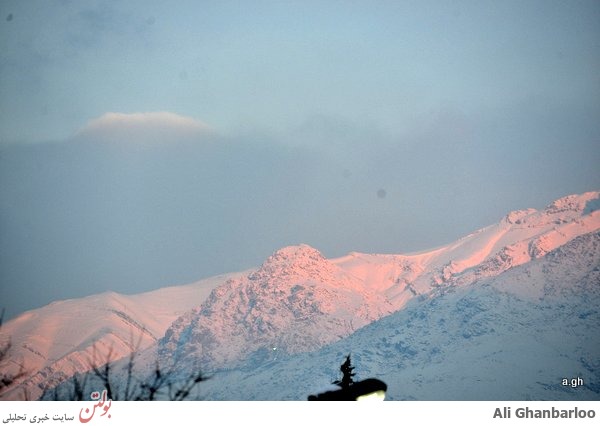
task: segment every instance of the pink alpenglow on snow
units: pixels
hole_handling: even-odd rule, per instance
[[[542,210],[527,209],[509,213],[497,223],[486,227],[445,246],[414,254],[374,254],[352,253],[336,259],[327,259],[317,250],[307,245],[286,247],[277,251],[258,268],[243,272],[215,277],[184,286],[172,287],[131,296],[111,293],[57,302],[21,315],[3,326],[2,335],[5,340],[10,336],[13,345],[11,359],[22,361],[28,374],[0,396],[4,399],[20,399],[26,390],[31,398],[39,397],[43,388],[56,384],[74,374],[88,369],[90,356],[111,352],[116,358],[126,356],[131,350],[131,338],[140,338],[140,350],[144,350],[150,366],[154,357],[162,363],[179,362],[182,366],[199,362],[207,370],[236,367],[250,356],[272,360],[279,354],[294,354],[315,350],[351,335],[361,328],[406,307],[407,303],[418,296],[429,297],[446,288],[465,288],[541,258],[581,236],[596,233],[600,230],[600,192],[589,192],[559,199]],[[534,294],[540,291],[532,277],[532,289],[520,288],[521,292]]]
[[[211,135],[213,131],[210,126],[194,118],[183,116],[170,112],[155,112],[123,113],[109,112],[90,121],[76,133],[75,139],[96,139],[104,141],[137,141],[146,143],[152,141],[185,140],[196,138],[201,138]]]

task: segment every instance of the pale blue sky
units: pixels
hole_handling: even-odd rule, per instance
[[[600,3],[596,1],[193,1],[1,1],[0,10],[0,299],[10,315],[59,299],[111,290],[132,293],[257,265],[274,250],[287,244],[308,243],[332,257],[351,251],[406,252],[440,245],[495,221],[511,209],[542,206],[560,196],[600,188]],[[111,112],[146,118],[125,131],[109,128],[91,131],[89,122]],[[147,121],[175,114],[209,125],[211,132],[189,135],[170,121],[154,125]]]

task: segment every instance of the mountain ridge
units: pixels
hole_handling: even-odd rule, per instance
[[[480,280],[498,275],[510,269],[540,257],[579,236],[600,229],[600,212],[596,210],[584,213],[589,203],[600,196],[597,191],[560,198],[541,211],[530,209],[508,213],[499,223],[484,228],[441,248],[415,255],[375,255],[355,254],[328,261],[315,249],[306,245],[287,247],[276,252],[256,271],[245,278],[215,289],[208,299],[185,320],[168,330],[164,338],[159,341],[159,359],[166,363],[176,352],[180,357],[177,362],[185,362],[185,357],[211,369],[229,368],[258,352],[268,355],[274,350],[290,354],[311,350],[347,336],[367,324],[400,309],[414,297],[431,294],[438,289],[451,286],[468,286]],[[301,302],[311,301],[313,310],[309,314],[299,306],[286,303],[295,297],[293,288],[316,290],[302,296]],[[351,306],[352,314],[337,315],[331,306]],[[309,323],[303,324],[297,320],[309,318]],[[342,291],[350,288],[352,297]],[[290,321],[280,321],[286,314]]]
[[[510,212],[498,222],[476,231],[456,241],[428,251],[410,254],[368,254],[353,252],[335,259],[327,259],[317,250],[305,244],[285,247],[275,252],[259,267],[242,272],[214,277],[189,285],[166,288],[131,296],[108,293],[53,303],[37,310],[29,311],[6,323],[1,330],[3,336],[10,336],[13,344],[10,368],[15,369],[22,362],[31,374],[2,395],[0,399],[19,399],[23,390],[36,399],[44,390],[89,367],[90,361],[111,351],[114,359],[125,356],[132,350],[155,350],[163,363],[175,360],[183,366],[202,365],[211,371],[246,365],[248,359],[258,363],[317,350],[353,335],[357,330],[403,309],[413,300],[424,300],[457,288],[465,288],[506,273],[515,268],[540,259],[581,236],[600,230],[599,191],[559,198],[541,210],[527,209]],[[134,349],[136,338],[141,343]]]
[[[484,278],[476,287],[452,286],[437,289],[434,298],[418,297],[411,300],[404,308],[366,326],[347,337],[314,351],[260,363],[250,360],[248,365],[233,370],[221,371],[216,382],[208,382],[201,388],[200,399],[219,400],[297,400],[332,388],[330,384],[337,377],[339,365],[349,353],[359,380],[376,376],[388,384],[387,400],[498,400],[514,401],[537,400],[598,400],[600,396],[600,365],[597,333],[600,328],[600,233],[596,231],[578,237],[544,256],[494,277]],[[577,388],[562,385],[562,378],[581,377],[585,384]]]

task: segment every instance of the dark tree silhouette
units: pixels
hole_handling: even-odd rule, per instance
[[[141,338],[136,345],[131,345],[131,351],[125,366],[119,364],[119,359],[113,360],[113,353],[112,348],[103,356],[99,355],[94,348],[93,356],[89,361],[90,370],[85,373],[76,374],[68,380],[51,389],[46,389],[41,398],[43,400],[88,400],[92,391],[106,390],[108,398],[112,400],[129,401],[149,401],[160,400],[181,401],[194,398],[192,393],[200,383],[210,378],[202,373],[199,368],[194,368],[191,373],[180,375],[174,365],[168,368],[162,367],[157,364],[151,374],[137,377],[135,373],[136,354],[138,354]]]
[[[168,368],[156,365],[152,374],[138,377],[134,374],[136,355],[139,351],[141,342],[141,335],[136,345],[130,342],[130,354],[127,363],[124,368],[119,366],[118,359],[114,359],[112,347],[104,356],[99,356],[94,345],[93,358],[88,360],[90,370],[85,373],[75,374],[68,380],[45,389],[39,400],[87,400],[92,392],[104,388],[107,392],[107,398],[115,400],[133,400],[142,401],[163,400],[180,401],[193,398],[192,393],[200,383],[210,378],[202,373],[199,368],[195,368],[189,373],[180,374],[174,365]],[[16,363],[8,357],[12,346],[10,339],[1,339],[0,344],[0,395],[9,390],[15,382],[26,374],[23,362],[19,364],[19,370],[14,373],[8,372],[10,363]],[[2,328],[4,308],[0,312],[0,329]],[[23,400],[28,400],[29,396],[25,391]]]
[[[347,355],[345,362],[339,367],[342,374],[342,379],[333,381],[332,383],[341,387],[341,389],[328,391],[319,394],[307,396],[309,401],[351,401],[374,397],[380,399],[384,399],[387,386],[383,381],[375,378],[368,378],[362,381],[354,382],[353,377],[356,374],[353,372],[354,368],[351,363],[350,355]]]
[[[344,363],[340,366],[340,370],[342,373],[342,380],[336,380],[332,383],[339,386],[344,389],[348,388],[354,383],[353,378],[356,374],[353,372],[354,368],[351,364],[350,354],[348,355]]]

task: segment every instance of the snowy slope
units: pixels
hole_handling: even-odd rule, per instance
[[[305,245],[282,248],[268,258],[260,268],[246,277],[232,280],[214,290],[204,304],[178,319],[169,329],[160,343],[161,364],[166,364],[169,359],[179,363],[187,359],[211,369],[230,368],[239,360],[248,357],[267,359],[286,353],[296,353],[315,349],[349,334],[361,327],[391,312],[391,307],[384,296],[366,290],[362,282],[323,257],[317,250]]]
[[[560,246],[580,235],[600,229],[600,212],[598,208],[599,192],[590,192],[580,195],[572,195],[557,200],[541,211],[530,209],[511,212],[498,223],[479,230],[455,242],[434,250],[412,255],[380,255],[353,253],[348,256],[332,261],[339,266],[362,280],[371,288],[384,292],[397,310],[416,295],[429,293],[433,289],[459,277],[462,284],[467,285],[487,276],[493,276],[512,267],[531,261]]]
[[[388,386],[387,400],[598,400],[600,396],[600,233],[591,233],[579,237],[541,258],[466,288],[451,283],[431,297],[416,297],[402,310],[370,324],[346,338],[313,352],[299,354],[253,366],[220,372],[202,386],[200,398],[215,400],[304,400],[308,395],[331,389],[331,381],[339,377],[339,366],[350,352],[358,381],[372,376],[384,380]],[[585,385],[575,388],[562,385],[562,378],[582,378]]]
[[[143,349],[155,343],[176,318],[193,307],[202,303],[211,290],[238,274],[229,274],[181,286],[168,287],[136,295],[125,295],[109,292],[82,298],[54,302],[42,308],[26,312],[4,325],[0,331],[3,342],[10,338],[12,345],[10,363],[6,370],[18,371],[20,365],[24,365],[28,379],[21,385],[0,396],[3,399],[21,399],[24,395],[29,399],[37,399],[45,387],[54,385],[75,373],[88,370],[91,362],[106,359],[109,353],[112,359],[118,359],[130,353],[132,346]]]
[[[258,361],[314,349],[347,336],[357,329],[389,313],[400,309],[418,295],[430,295],[448,286],[467,286],[486,278],[496,276],[512,268],[540,257],[580,235],[600,229],[600,211],[589,207],[598,201],[599,192],[561,198],[540,212],[532,209],[510,213],[497,224],[483,229],[444,247],[428,252],[412,255],[371,255],[354,253],[342,258],[329,261],[316,250],[306,245],[284,248],[269,258],[259,270],[242,279],[232,280],[215,290],[202,306],[191,311],[177,320],[159,343],[160,361],[164,364],[170,360],[189,365],[202,365],[209,370],[233,367],[248,358]]]
[[[292,388],[279,392],[276,383],[287,384],[268,365],[276,366],[290,357],[304,361],[313,357],[329,368],[325,384],[335,375],[340,355],[352,347],[343,342],[366,341],[354,346],[366,348],[380,343],[367,341],[382,326],[389,343],[383,345],[385,356],[397,361],[389,377],[405,380],[404,367],[412,362],[411,354],[432,350],[431,358],[414,358],[421,369],[456,379],[449,366],[456,364],[467,381],[471,380],[465,369],[471,361],[477,363],[490,346],[508,343],[488,332],[478,334],[478,316],[497,306],[497,325],[492,328],[506,334],[524,324],[525,337],[513,336],[525,352],[538,353],[528,347],[538,329],[546,334],[547,314],[569,324],[561,306],[573,307],[586,322],[579,334],[597,330],[596,299],[598,258],[591,257],[592,269],[576,260],[588,256],[582,240],[600,230],[599,191],[565,197],[540,210],[529,209],[510,213],[502,220],[450,244],[430,251],[405,255],[352,254],[336,259],[326,259],[314,248],[304,245],[281,248],[265,261],[261,267],[244,273],[217,277],[186,286],[167,288],[131,297],[112,293],[55,303],[24,314],[4,325],[1,335],[13,338],[12,362],[24,361],[29,376],[24,384],[1,398],[20,399],[24,388],[34,399],[43,389],[89,367],[90,359],[102,358],[110,348],[114,359],[127,355],[138,338],[144,364],[151,365],[157,355],[162,366],[174,362],[182,369],[200,364],[206,371],[232,375],[237,380],[263,387],[268,395],[240,390],[239,399],[298,398],[298,391]],[[381,361],[377,352],[357,354],[357,361],[377,374]],[[391,393],[395,399],[448,398],[424,389],[410,393]],[[423,335],[410,341],[397,337],[407,321]],[[226,392],[215,388],[207,398],[236,399],[233,381]],[[561,339],[563,327],[560,321],[553,324],[559,346],[569,339]],[[582,363],[597,371],[593,357],[581,355]],[[475,292],[474,306],[464,301],[463,292]],[[473,337],[463,342],[459,339],[444,340],[463,332]],[[320,358],[321,348],[329,358],[335,349],[335,360]],[[552,292],[566,296],[564,301],[550,298]],[[572,281],[581,272],[592,278]],[[460,353],[466,347],[475,359]],[[438,372],[434,359],[444,360]],[[578,288],[580,299],[573,295],[573,288]],[[485,343],[470,347],[478,338]],[[553,277],[562,277],[561,283],[554,283]],[[572,341],[580,349],[588,346]],[[554,255],[562,260],[551,264]],[[583,310],[587,299],[588,311]]]

